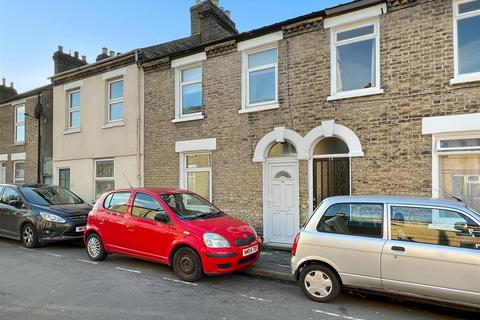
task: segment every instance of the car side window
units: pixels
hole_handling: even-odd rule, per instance
[[[392,206],[390,210],[391,214],[391,236],[392,240],[396,240],[422,243],[475,249],[480,250],[480,226],[467,216],[459,212],[445,209],[424,207]]]
[[[131,194],[130,192],[116,192],[109,195],[105,198],[104,204],[104,208],[110,211],[116,212],[118,213],[125,214],[128,204],[129,199]]]
[[[141,193],[137,193],[133,204],[132,215],[140,218],[144,218],[154,220],[156,214],[160,212],[164,212],[165,211],[161,205],[154,198],[149,195]]]
[[[346,234],[360,236],[381,238],[383,235],[383,217],[384,213],[383,204],[369,203],[340,203],[332,205],[328,208],[317,226],[317,231],[341,234]]]
[[[20,200],[20,197],[17,191],[12,188],[6,186],[2,195],[1,202],[8,205],[10,201],[15,200]]]

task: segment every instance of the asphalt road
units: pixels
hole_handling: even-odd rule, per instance
[[[338,299],[329,304],[321,304],[307,300],[296,285],[255,278],[239,274],[216,277],[208,277],[195,284],[180,282],[172,272],[171,268],[153,263],[118,255],[111,255],[105,261],[97,263],[89,260],[82,246],[77,243],[56,244],[36,249],[25,249],[16,241],[0,239],[0,320],[25,319],[116,319],[138,320],[143,319],[180,319],[209,320],[246,319],[250,320],[271,319],[359,320],[398,319],[442,319],[477,318],[475,314],[452,309],[411,302],[403,302],[377,296],[343,292]]]

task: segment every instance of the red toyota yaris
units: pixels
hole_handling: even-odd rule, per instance
[[[185,190],[161,188],[133,188],[117,190],[105,193],[97,202],[94,208],[89,214],[84,236],[88,255],[93,260],[104,260],[109,253],[118,253],[162,263],[173,266],[174,271],[183,281],[198,281],[203,274],[218,274],[229,273],[251,265],[259,258],[261,242],[254,229],[248,224],[226,214],[198,195]]]

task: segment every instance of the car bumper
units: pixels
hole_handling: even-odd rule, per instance
[[[74,222],[61,223],[43,222],[38,226],[37,231],[39,237],[39,241],[42,243],[61,241],[72,240],[79,240],[83,239],[84,231],[85,230],[77,231],[77,228],[81,227],[85,228],[86,223],[72,223]]]
[[[298,269],[301,263],[301,259],[299,257],[293,256],[292,255],[291,262],[291,272],[295,279],[299,278],[298,277]]]
[[[261,245],[261,241],[258,237],[255,241],[245,246],[222,249],[207,249],[201,253],[202,264],[205,273],[213,275],[216,274],[220,274],[231,273],[240,270],[249,266],[256,262],[260,258]],[[247,255],[243,257],[243,250],[249,248],[255,247],[258,246],[258,251]]]

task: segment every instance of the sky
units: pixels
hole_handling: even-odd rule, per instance
[[[52,55],[59,45],[64,46],[64,53],[78,51],[80,56],[86,54],[88,62],[94,62],[102,47],[118,52],[125,52],[138,48],[161,43],[190,35],[190,8],[196,0],[33,0],[0,0],[0,77],[6,78],[8,85],[12,80],[18,92],[24,92],[49,83],[48,77],[53,74],[53,64]],[[220,5],[231,12],[231,16],[240,32],[246,31],[347,2],[350,0],[220,0]]]

